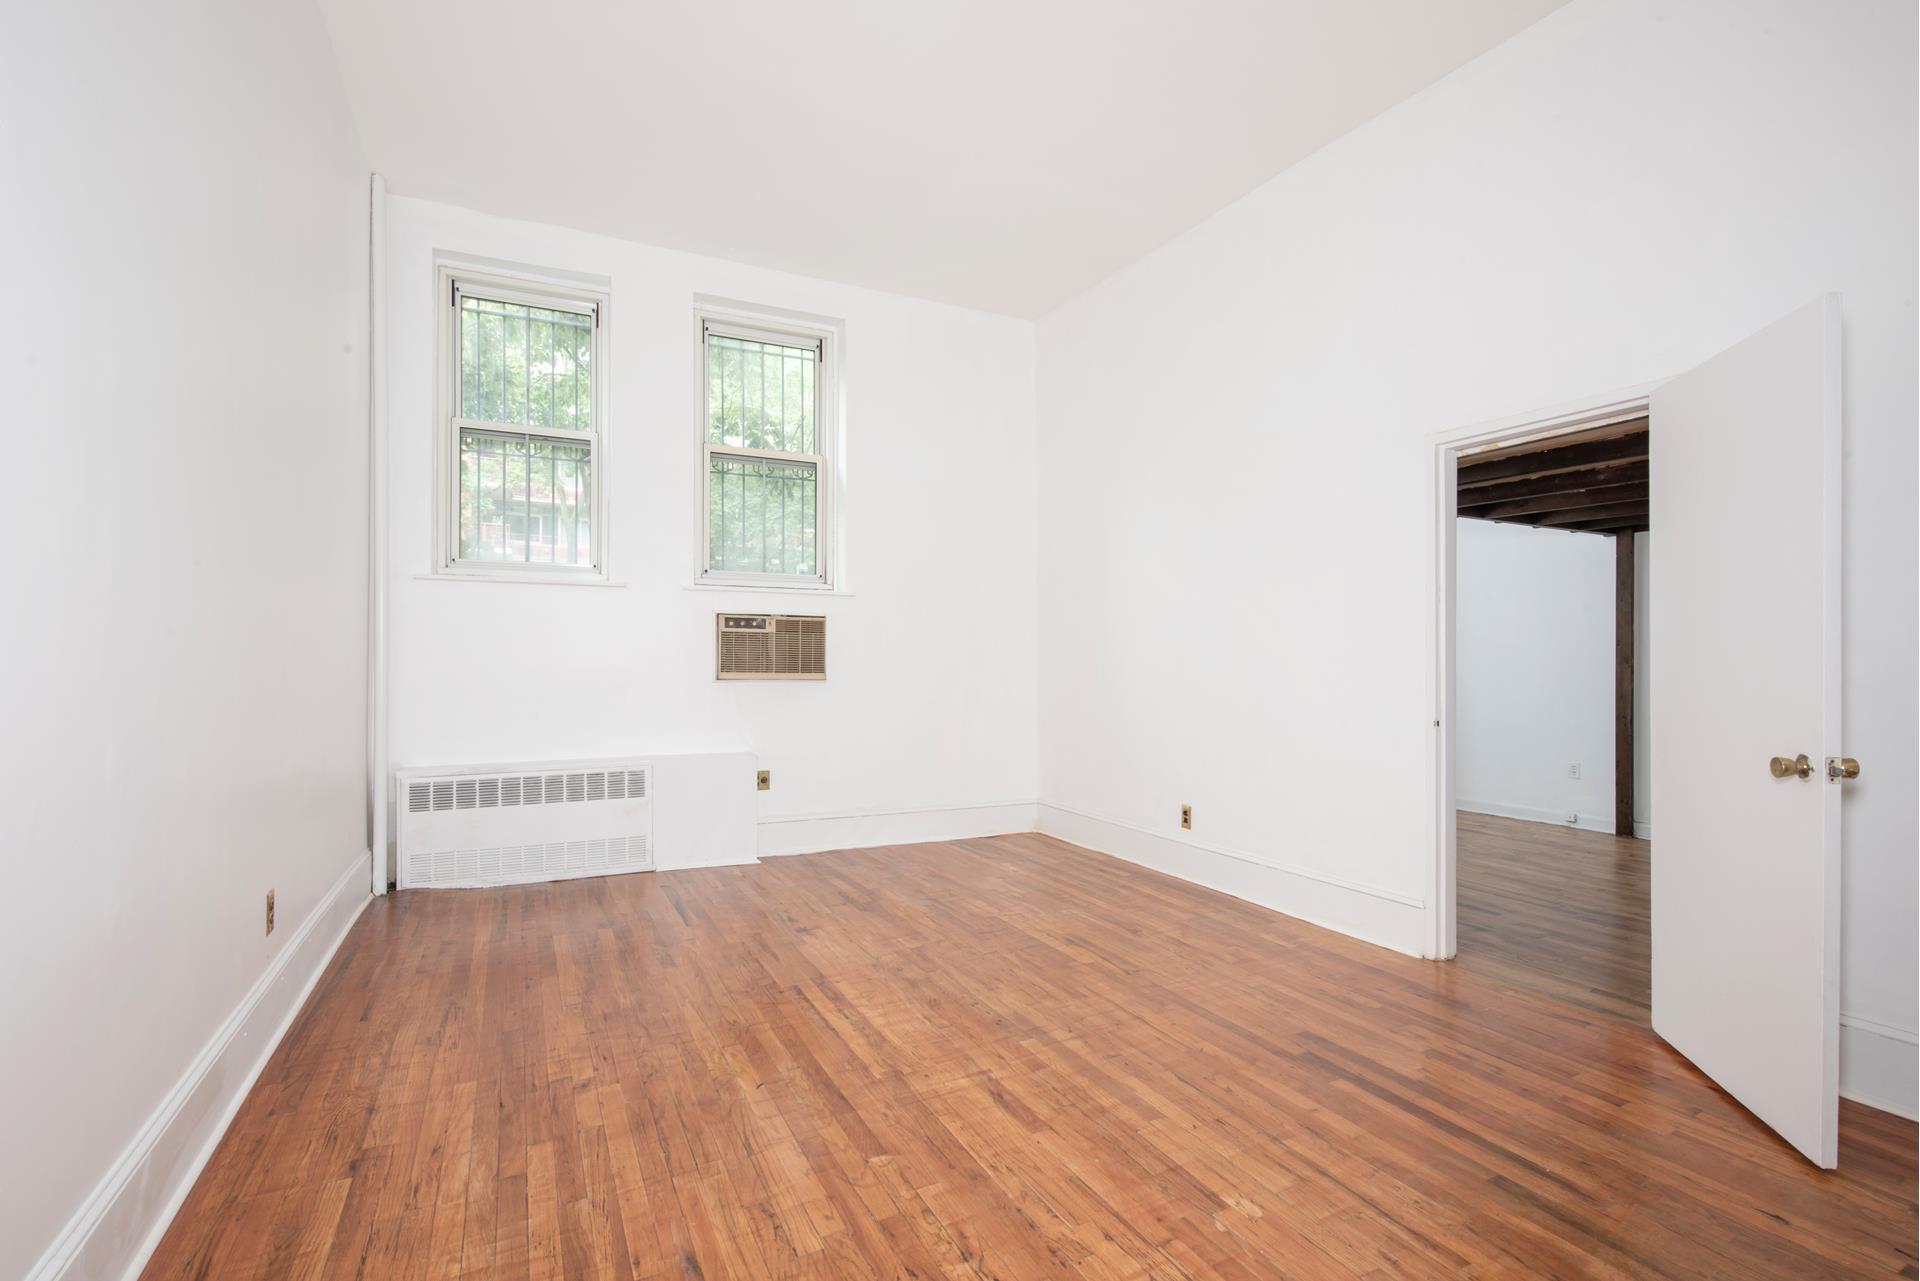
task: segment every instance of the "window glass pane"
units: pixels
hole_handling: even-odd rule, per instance
[[[459,537],[461,559],[590,567],[593,562],[591,530],[591,451],[588,446],[556,443],[505,433],[464,431],[460,434]]]
[[[815,386],[819,350],[744,339],[713,333],[706,338],[709,438],[717,444],[809,454],[817,452]]]
[[[779,462],[716,455],[712,455],[709,482],[709,528],[711,569],[718,572],[744,572],[817,576],[817,469],[814,464]]]
[[[464,293],[460,294],[460,416],[469,419],[549,429],[588,431],[591,427],[591,390],[592,317],[584,314],[493,300]]]

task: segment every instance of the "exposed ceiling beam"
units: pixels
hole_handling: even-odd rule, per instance
[[[1575,432],[1536,437],[1510,445],[1462,452],[1461,459],[1463,465],[1483,462],[1563,448],[1573,444],[1617,438],[1647,431],[1651,420],[1645,415],[1597,427],[1584,429]]]
[[[1620,518],[1637,518],[1645,521],[1649,512],[1649,502],[1643,498],[1564,512],[1558,512],[1537,517],[1534,522],[1544,527],[1575,525],[1590,526],[1595,522]]]
[[[1536,516],[1511,517],[1487,520],[1487,523],[1550,530],[1556,532],[1575,532],[1580,533],[1595,532],[1610,533],[1621,527],[1632,526],[1643,528],[1649,523],[1649,517],[1644,515],[1588,520],[1570,519],[1564,523],[1545,524]],[[1465,513],[1464,519],[1487,519]]]
[[[1535,478],[1593,469],[1612,464],[1643,461],[1648,458],[1648,433],[1642,432],[1607,440],[1588,442],[1462,466],[1458,470],[1458,485],[1463,490],[1501,481]]]
[[[1469,514],[1466,509],[1549,495],[1573,493],[1596,487],[1629,484],[1645,485],[1649,479],[1648,463],[1632,462],[1588,470],[1483,485],[1459,494],[1459,504],[1462,514]]]
[[[1633,532],[1645,532],[1650,525],[1647,516],[1639,516],[1597,521],[1558,527],[1569,532],[1583,532],[1613,534]]]
[[[1647,501],[1649,492],[1647,484],[1642,483],[1605,486],[1556,494],[1551,494],[1483,507],[1476,507],[1466,513],[1475,517],[1494,520],[1533,515],[1543,515],[1620,503]]]

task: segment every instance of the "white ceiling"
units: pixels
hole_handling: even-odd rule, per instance
[[[981,0],[937,4],[919,0],[673,0],[320,0],[369,156],[395,192],[1019,316],[1038,316],[1204,218],[1283,169],[1514,34],[1564,0]]]

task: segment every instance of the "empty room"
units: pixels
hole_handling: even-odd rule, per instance
[[[0,937],[0,1278],[37,1281],[965,1279],[1914,1278],[1920,1261],[1920,17],[1910,0],[1322,0],[718,6],[601,0],[0,0],[13,395],[1,671],[11,925]]]
[[[1451,763],[1458,950],[1510,965],[1532,983],[1557,978],[1582,1000],[1617,1001],[1626,1012],[1647,1010],[1650,976],[1650,673],[1645,662],[1650,567],[1649,415],[1629,408],[1625,420],[1583,430],[1539,435],[1522,428],[1515,443],[1496,442],[1456,454],[1453,580]]]

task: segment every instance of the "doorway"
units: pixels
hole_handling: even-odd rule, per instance
[[[1649,522],[1650,388],[1638,388],[1578,405],[1504,420],[1435,438],[1436,588],[1436,844],[1433,887],[1434,956],[1451,959],[1460,945],[1458,800],[1489,816],[1471,827],[1467,838],[1475,859],[1509,849],[1542,821],[1563,822],[1579,836],[1620,831],[1631,839],[1637,797],[1644,808],[1644,765],[1636,772],[1636,715],[1636,669],[1635,586]],[[1459,685],[1460,560],[1463,538],[1542,571],[1558,552],[1550,543],[1578,549],[1577,566],[1590,582],[1597,566],[1608,571],[1616,594],[1625,584],[1625,616],[1588,617],[1578,639],[1590,649],[1598,643],[1616,650],[1607,697],[1612,725],[1589,727],[1609,740],[1554,764],[1579,777],[1572,791],[1590,802],[1566,807],[1567,790],[1520,786],[1507,796],[1463,796],[1462,714]],[[1511,635],[1505,639],[1525,653],[1530,638]],[[1579,698],[1590,711],[1595,691],[1587,688]],[[1538,716],[1541,709],[1521,706],[1515,713]],[[1561,840],[1563,855],[1580,842]]]
[[[1456,560],[1463,491],[1632,461],[1619,441],[1639,432],[1649,498],[1643,506],[1626,490],[1561,514],[1559,528],[1609,536],[1644,526],[1659,530],[1646,658],[1657,672],[1659,697],[1648,701],[1652,806],[1661,829],[1661,854],[1648,871],[1651,1030],[1818,1166],[1838,1161],[1842,786],[1862,770],[1841,752],[1841,301],[1826,294],[1665,382],[1546,414],[1524,415],[1433,437],[1433,868],[1429,889],[1432,956],[1451,959],[1459,948],[1458,732]],[[1467,509],[1520,517],[1533,496],[1474,494]],[[1631,569],[1633,552],[1620,547],[1615,567]],[[1783,531],[1763,543],[1754,530]],[[1561,466],[1540,466],[1559,449]],[[1636,729],[1629,709],[1620,730]]]
[[[1457,926],[1462,960],[1529,989],[1548,985],[1641,1027],[1650,1022],[1650,875],[1643,725],[1640,628],[1646,620],[1642,578],[1649,521],[1649,420],[1644,414],[1564,432],[1457,451],[1454,597],[1455,715],[1453,719]]]

